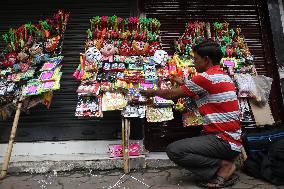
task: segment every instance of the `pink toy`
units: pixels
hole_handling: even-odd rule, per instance
[[[42,85],[42,87],[45,91],[46,90],[53,88],[55,84],[55,81],[46,81],[48,82],[44,82]]]
[[[80,71],[79,70],[75,70],[74,74],[73,72],[73,77],[77,79],[78,80],[80,80],[79,75]]]
[[[31,85],[33,86],[28,86],[28,91],[27,89],[28,93],[29,94],[33,94],[37,92],[39,88],[39,86],[37,85]]]
[[[154,88],[154,84],[152,83],[140,83],[141,88],[145,90],[149,88]]]
[[[113,144],[115,145],[110,145],[109,148],[110,153],[110,157],[115,158],[119,157],[123,157],[123,146],[119,144]],[[132,156],[139,156],[140,154],[140,147],[139,143],[133,143],[129,145],[129,155]]]
[[[42,72],[40,76],[40,80],[45,81],[51,79],[53,75],[53,71],[50,71],[46,72]]]
[[[45,63],[42,68],[43,72],[44,71],[48,70],[49,71],[55,68],[56,66],[56,64],[52,63]]]
[[[230,67],[234,67],[235,66],[235,62],[231,60],[224,60],[224,65]]]

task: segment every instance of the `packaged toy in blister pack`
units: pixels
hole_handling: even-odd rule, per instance
[[[134,117],[141,118],[145,118],[146,105],[145,107],[145,105],[128,105],[124,107],[121,113],[123,117],[134,118]]]
[[[97,97],[91,96],[83,96],[83,95],[79,97],[79,101],[78,101],[76,109],[75,116],[80,117],[103,117],[102,106],[102,97],[100,96],[95,96]]]
[[[110,82],[101,82],[100,85],[100,91],[103,92],[109,92],[113,91],[113,84]]]
[[[119,144],[112,144],[114,145],[109,145],[109,154],[111,158],[114,158],[123,157],[123,145]],[[140,147],[139,143],[133,143],[129,144],[129,155],[132,156],[139,156],[140,152]]]
[[[52,91],[60,89],[60,80],[53,80],[49,81],[46,81],[41,84],[42,93],[49,91]]]
[[[117,79],[113,85],[113,89],[117,91],[123,92],[127,90],[128,86],[127,82],[123,80]]]
[[[15,106],[14,102],[16,102],[15,99],[17,99],[19,97],[20,93],[18,85],[20,85],[17,83],[9,82],[3,79],[1,80],[0,81],[0,109],[2,113],[2,119],[9,117],[13,112],[14,108],[10,108]]]
[[[116,93],[106,92],[103,94],[102,103],[102,110],[104,111],[121,110],[127,105],[127,101],[125,99],[124,95],[121,93]]]
[[[183,126],[183,127],[194,126],[202,125],[202,118],[198,111],[188,111],[182,114]]]
[[[144,66],[145,78],[145,83],[155,83],[157,81],[158,77],[158,74],[157,76],[155,65],[146,65]]]
[[[170,80],[160,80],[158,83],[160,89],[164,90],[171,89],[172,89],[173,85],[172,87],[172,84]]]
[[[162,98],[158,96],[154,96],[156,97],[153,97],[154,106],[157,107],[173,107],[171,106],[175,103],[171,100],[167,100]]]
[[[37,80],[31,80],[33,81],[29,81],[26,86],[23,87],[22,92],[23,96],[25,96],[38,95],[42,93],[41,88],[41,82]]]
[[[145,75],[143,71],[135,70],[128,70],[124,71],[124,80],[128,83],[137,83],[144,82],[145,80]]]
[[[82,82],[78,88],[76,92],[79,93],[87,93],[91,95],[99,95],[100,89],[100,84],[95,82]]]
[[[144,70],[144,65],[142,64],[131,63],[128,65],[128,69],[131,70]]]
[[[146,117],[148,122],[157,122],[168,121],[174,119],[173,114],[172,108],[170,107],[164,107],[160,108],[150,107],[148,106],[146,109]]]
[[[0,96],[4,96],[9,94],[10,93],[16,92],[15,91],[17,86],[16,83],[10,82],[4,80],[0,80]]]
[[[245,98],[239,98],[240,115],[240,118],[241,122],[248,123],[253,123],[254,121],[253,115],[249,104],[247,99]]]
[[[128,88],[126,95],[128,101],[132,103],[136,103],[141,102],[142,97],[140,93],[138,92],[141,91],[137,88],[133,87],[133,86],[131,83],[130,86]]]
[[[169,57],[168,58],[168,53],[166,51],[162,50],[156,50],[153,57],[153,61],[155,62],[155,65],[158,65],[162,67],[165,67],[168,61]]]

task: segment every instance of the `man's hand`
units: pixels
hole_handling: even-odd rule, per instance
[[[155,90],[153,89],[149,89],[145,90],[141,90],[140,93],[142,96],[151,97],[155,96]]]
[[[171,74],[170,81],[173,82],[177,83],[179,85],[183,85],[184,83],[178,76]]]

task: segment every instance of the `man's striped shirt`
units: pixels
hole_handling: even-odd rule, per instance
[[[181,86],[186,93],[190,97],[195,97],[198,108],[200,113],[203,118],[203,124],[204,126],[203,131],[206,133],[216,133],[217,137],[219,137],[229,142],[232,150],[240,151],[242,146],[241,141],[240,114],[237,96],[235,90],[235,86],[231,78],[218,66],[214,66],[209,68],[206,72],[199,74],[186,83],[185,85]]]

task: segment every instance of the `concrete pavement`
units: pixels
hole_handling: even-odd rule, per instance
[[[54,171],[42,174],[20,173],[13,173],[8,175],[5,179],[0,181],[0,189],[116,189],[120,188],[127,189],[145,189],[149,188],[154,189],[196,189],[200,188],[195,185],[194,176],[187,170],[177,167],[168,167],[166,168],[152,168],[133,170],[128,174],[124,174],[122,169],[109,170],[105,171],[88,170],[78,171],[60,172]],[[248,176],[241,172],[237,172],[240,176],[240,182],[229,188],[240,189],[284,189],[284,186],[274,186],[264,181],[258,180]]]

